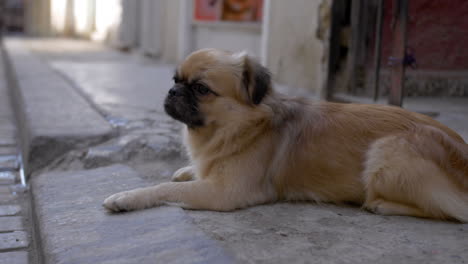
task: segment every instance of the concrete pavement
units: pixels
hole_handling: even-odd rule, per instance
[[[265,205],[229,213],[198,211],[184,211],[177,208],[162,207],[134,213],[109,215],[100,207],[103,197],[118,190],[168,181],[173,171],[186,163],[180,143],[179,131],[181,126],[170,119],[163,113],[161,103],[171,83],[173,66],[113,51],[102,46],[82,41],[60,40],[20,40],[22,47],[32,51],[29,56],[39,57],[42,67],[51,67],[57,78],[61,77],[69,88],[84,99],[85,103],[113,128],[110,136],[80,147],[72,146],[52,161],[44,162],[45,167],[33,173],[34,208],[38,221],[44,260],[48,263],[83,263],[112,261],[108,263],[144,263],[191,260],[201,263],[220,263],[234,261],[243,263],[467,263],[468,225],[403,217],[389,217],[374,215],[353,207],[301,203]],[[439,104],[439,120],[465,134],[468,124],[468,99],[462,99],[456,104],[437,99],[415,100],[412,105],[420,111],[431,111]],[[37,118],[44,118],[39,114],[41,104],[34,104],[38,112]],[[181,245],[185,250],[171,250]],[[112,234],[115,229],[123,234]],[[190,243],[194,236],[198,242]]]

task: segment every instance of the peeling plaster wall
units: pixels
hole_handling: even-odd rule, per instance
[[[308,0],[271,0],[270,11],[270,23],[268,31],[268,39],[266,64],[270,69],[278,82],[287,86],[306,90],[321,95],[326,77],[325,71],[327,62],[327,48],[329,24],[329,17],[328,13],[332,2],[328,0],[321,1],[317,0],[312,1]]]

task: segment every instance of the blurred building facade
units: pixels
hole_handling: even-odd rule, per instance
[[[374,93],[385,95],[390,90],[389,75],[392,67],[390,62],[394,29],[396,3],[404,0],[379,0],[373,1],[355,0],[136,0],[7,0],[24,4],[25,10],[24,27],[31,36],[63,36],[84,38],[102,42],[123,50],[136,50],[169,63],[177,63],[192,51],[202,48],[211,47],[234,51],[246,50],[270,69],[278,83],[315,93],[320,96],[329,96],[330,91],[370,97]],[[407,47],[409,59],[414,62],[407,67],[405,78],[405,95],[419,96],[423,95],[438,96],[468,96],[468,15],[468,0],[443,1],[423,0],[411,0],[409,6]],[[383,13],[381,62],[377,64],[373,59],[375,55],[377,8],[379,2],[383,3]],[[373,82],[375,65],[381,65],[380,91],[375,92]]]
[[[24,26],[25,14],[24,10],[25,6],[25,0],[2,0],[0,3],[0,29],[6,30],[10,32],[19,32],[24,30]]]
[[[319,20],[326,20],[330,17],[321,13],[330,6],[331,0],[296,0],[292,1],[276,0],[25,0],[27,9],[26,29],[29,34],[37,36],[74,36],[104,42],[114,47],[124,50],[138,50],[147,55],[161,58],[164,62],[177,63],[192,51],[202,48],[211,47],[234,51],[246,50],[271,69],[278,82],[289,86],[302,88],[319,94],[324,86],[326,45],[325,36],[318,37],[319,27],[327,23]]]

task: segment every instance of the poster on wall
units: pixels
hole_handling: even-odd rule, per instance
[[[263,0],[195,0],[194,13],[194,21],[211,22],[221,21],[238,22],[261,22],[262,16]]]

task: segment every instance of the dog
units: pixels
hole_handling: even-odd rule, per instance
[[[111,211],[127,211],[147,208],[169,203],[189,209],[228,211],[279,201],[309,201],[341,204],[348,203],[358,204],[372,212],[384,215],[401,215],[468,222],[468,146],[456,132],[427,116],[392,106],[317,102],[302,98],[291,98],[273,90],[270,72],[251,57],[243,53],[234,53],[212,49],[204,49],[192,53],[177,68],[174,77],[174,85],[169,91],[164,104],[166,114],[185,124],[184,137],[191,165],[176,171],[171,182],[114,194],[104,201],[104,207]]]

